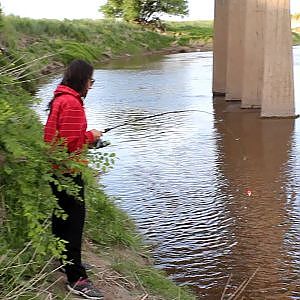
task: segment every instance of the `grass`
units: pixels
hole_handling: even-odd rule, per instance
[[[99,245],[104,246],[119,245],[135,249],[139,248],[141,245],[141,238],[136,232],[136,228],[133,222],[126,213],[125,213],[114,204],[112,200],[107,197],[101,189],[97,188],[89,187],[88,190],[86,199],[88,208],[87,211],[88,211],[86,225],[86,234],[91,240]]]
[[[205,43],[212,39],[212,21],[184,22],[170,22],[166,23],[166,32],[162,34],[147,27],[120,21],[110,20],[66,20],[62,21],[56,20],[35,20],[27,18],[22,18],[14,16],[5,16],[3,19],[3,27],[0,33],[0,44],[6,48],[13,59],[17,59],[22,55],[26,55],[26,60],[30,61],[38,57],[52,55],[35,66],[36,70],[47,71],[47,66],[52,65],[55,61],[57,66],[62,66],[68,63],[75,58],[81,58],[93,63],[109,58],[127,55],[139,55],[147,52],[151,52],[164,49],[176,45],[188,45],[200,42]]]
[[[36,264],[36,257],[37,253],[33,252],[31,257],[25,262],[21,262],[26,254],[31,245],[28,243],[18,254],[13,255],[12,251],[6,255],[2,256],[0,260],[0,298],[8,300],[11,299],[41,299],[46,290],[49,285],[46,283],[46,279],[55,271],[53,270],[49,271],[49,265],[51,260],[43,266],[38,267]]]
[[[74,59],[83,59],[94,64],[122,56],[136,56],[157,51],[171,47],[193,45],[199,43],[205,44],[212,39],[212,21],[186,22],[170,22],[166,24],[167,29],[166,33],[160,33],[144,26],[113,20],[66,20],[62,21],[56,20],[37,20],[12,16],[4,16],[2,19],[3,25],[0,29],[0,45],[6,49],[8,54],[4,56],[0,51],[0,65],[14,63],[23,71],[22,77],[18,79],[26,90],[33,92],[40,81],[56,71],[61,71],[64,66]]]
[[[176,38],[179,45],[187,45],[195,43],[212,41],[213,35],[213,21],[189,21],[185,22],[167,22],[166,26],[167,32],[173,33]]]
[[[72,21],[44,20],[34,20],[12,16],[4,17],[4,29],[0,37],[0,41],[10,52],[19,51],[23,51],[29,54],[33,57],[44,55],[48,53],[57,53],[56,60],[66,64],[71,60],[78,57],[93,62],[100,60],[105,56],[113,57],[119,55],[129,54],[132,55],[141,54],[146,51],[150,51],[168,47],[174,40],[173,36],[163,35],[143,28],[135,24],[131,24],[112,20],[76,20]]]
[[[297,32],[295,31],[291,34],[293,34],[293,44],[296,45],[300,45],[300,28],[298,33],[298,30]]]
[[[161,271],[149,266],[142,266],[138,264],[134,261],[124,260],[120,259],[113,264],[113,269],[122,274],[131,281],[135,282],[143,290],[148,293],[152,295],[156,295],[162,297],[159,299],[171,300],[175,299],[182,300],[196,300],[195,296],[191,294],[188,290],[177,286],[172,282],[166,278],[166,274]]]

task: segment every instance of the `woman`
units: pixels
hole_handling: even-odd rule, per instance
[[[44,131],[44,140],[52,145],[56,145],[61,140],[63,139],[69,153],[74,154],[80,153],[86,145],[93,144],[101,137],[102,133],[95,129],[86,132],[87,124],[84,108],[83,100],[94,83],[93,74],[93,67],[84,61],[80,60],[74,60],[67,68],[64,74],[62,81],[55,91],[54,96],[49,105],[50,113]],[[59,206],[64,210],[68,217],[64,220],[53,215],[52,222],[52,228],[53,234],[63,240],[67,241],[65,253],[68,263],[65,267],[68,282],[67,287],[72,293],[83,296],[89,299],[103,299],[101,292],[96,288],[88,278],[86,271],[81,262],[81,250],[83,229],[85,216],[84,190],[84,184],[81,174],[71,171],[65,173],[64,176],[72,179],[75,184],[80,188],[79,195],[70,195],[65,191],[59,191],[54,183],[51,185],[53,193],[57,198]]]

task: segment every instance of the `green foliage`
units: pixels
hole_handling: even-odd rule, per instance
[[[21,54],[16,51],[12,50],[13,51],[7,52],[2,54],[2,59],[0,64],[3,66],[2,75],[6,75],[10,77],[13,82],[12,85],[18,84],[29,92],[34,92],[37,80],[37,75],[40,71],[40,65],[43,61],[42,57],[35,59],[33,57],[30,53],[26,54]]]
[[[293,36],[293,44],[296,45],[300,45],[300,33],[296,32],[292,32]]]
[[[121,17],[128,21],[136,21],[142,23],[146,23],[158,17],[163,13],[171,15],[179,15],[183,16],[188,14],[188,1],[186,0],[144,0],[145,1],[137,0],[108,0],[106,4],[100,7],[100,9],[106,17]]]
[[[4,17],[5,24],[3,33],[0,37],[11,56],[10,61],[18,61],[17,63],[22,64],[25,59],[29,66],[29,62],[36,61],[30,68],[30,75],[26,71],[27,77],[22,78],[23,84],[26,89],[33,90],[36,84],[35,80],[40,72],[45,70],[45,74],[57,67],[60,68],[74,58],[81,58],[94,63],[104,58],[127,54],[137,54],[142,53],[146,50],[155,50],[169,46],[174,40],[173,36],[163,35],[151,31],[134,24],[112,20],[75,20],[71,21],[67,20],[63,21],[53,20],[35,20],[11,16]]]
[[[166,22],[166,30],[173,33],[177,37],[178,45],[188,45],[194,42],[201,41],[207,42],[213,39],[213,26],[212,21],[189,21],[187,22]]]
[[[114,17],[118,18],[122,17],[123,13],[122,4],[123,4],[123,0],[110,0],[105,4],[100,7],[100,11],[103,12],[106,17]]]
[[[0,32],[3,26],[3,13],[1,5],[1,2],[0,5]]]
[[[123,0],[122,7],[122,17],[127,21],[138,21],[141,19],[141,15],[142,5],[141,1],[133,0]]]
[[[39,221],[47,218],[47,212],[49,207],[53,207],[53,202],[49,194],[48,190],[43,187],[44,178],[40,174],[46,174],[49,169],[45,155],[40,155],[43,153],[44,145],[41,138],[41,126],[38,125],[37,118],[34,114],[25,104],[32,104],[32,99],[13,82],[10,84],[4,79],[1,83],[0,93],[1,97],[0,107],[1,111],[5,111],[1,118],[0,137],[0,151],[5,154],[5,162],[3,166],[0,170],[0,174],[2,190],[4,212],[3,213],[6,220],[8,220],[1,229],[2,231],[1,238],[13,247],[23,246],[28,241],[29,235],[34,236],[35,233],[40,233],[44,231]]]
[[[70,62],[75,59],[82,59],[87,61],[91,63],[97,60],[101,55],[101,49],[96,47],[96,46],[83,43],[81,43],[73,41],[57,41],[54,46],[61,50],[59,54],[60,59],[64,64],[68,64]]]
[[[133,223],[124,212],[119,209],[110,198],[109,198],[99,188],[90,185],[87,191],[87,205],[88,209],[86,227],[86,232],[89,238],[98,244],[107,246],[120,245],[136,248],[140,245],[140,239],[138,235],[134,234],[136,231]]]
[[[115,262],[114,266],[113,266],[115,270],[121,273],[128,278],[133,281],[137,282],[143,289],[148,291],[151,294],[155,294],[163,297],[163,299],[170,300],[194,300],[197,298],[186,290],[177,286],[169,280],[167,280],[165,272],[157,270],[146,266],[142,268],[134,261],[126,261],[120,260]]]
[[[67,20],[62,21],[54,20],[49,20],[45,19],[35,20],[28,18],[24,18],[13,16],[6,16],[8,22],[12,23],[16,31],[23,34],[29,35],[38,39],[46,36],[54,38],[60,37],[64,37],[81,42],[85,42],[89,40],[88,34],[91,30],[88,30],[88,26],[83,20],[82,22],[78,21],[78,22]]]

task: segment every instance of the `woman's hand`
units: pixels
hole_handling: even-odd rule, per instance
[[[94,129],[91,130],[91,131],[94,137],[94,140],[99,140],[103,134],[101,131]]]

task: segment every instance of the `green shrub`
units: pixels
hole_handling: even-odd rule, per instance
[[[300,33],[296,32],[291,33],[293,34],[293,44],[296,45],[300,45]]]
[[[177,38],[178,44],[187,46],[188,45],[194,41],[202,41],[206,42],[212,40],[213,36],[213,25],[212,21],[190,21],[186,22],[167,22],[166,25],[167,31],[172,32]]]
[[[0,94],[0,108],[1,112],[0,125],[0,151],[5,159],[0,170],[1,202],[3,221],[3,226],[1,226],[1,245],[0,254],[5,252],[8,249],[21,249],[27,242],[31,241],[33,247],[38,248],[38,252],[42,254],[48,251],[57,253],[50,241],[41,245],[41,236],[48,240],[53,240],[53,238],[46,234],[48,231],[46,224],[51,215],[53,209],[56,205],[56,201],[50,192],[48,184],[49,180],[49,171],[51,168],[46,152],[46,147],[42,138],[42,127],[36,115],[29,107],[33,102],[32,97],[21,88],[17,82],[1,77]]]

